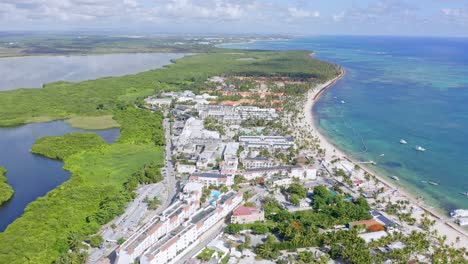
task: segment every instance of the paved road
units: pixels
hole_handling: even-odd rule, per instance
[[[176,182],[172,160],[172,144],[170,132],[170,121],[166,118],[163,122],[163,126],[165,130],[166,145],[165,148],[165,165],[163,169],[165,178],[164,182],[164,191],[161,183],[142,186],[137,191],[138,195],[127,207],[125,213],[112,222],[118,226],[114,230],[108,225],[107,227],[102,233],[103,238],[107,241],[115,241],[121,237],[129,237],[133,231],[138,229],[140,223],[151,218],[156,214],[160,213],[168,207],[174,200],[178,191],[177,180]],[[91,250],[88,263],[96,263],[104,257],[112,253],[118,246],[115,242],[107,242],[104,249],[97,249]],[[156,211],[148,212],[146,203],[143,203],[143,199],[148,196],[150,198],[158,195],[164,203]]]
[[[167,190],[168,195],[166,200],[163,206],[164,209],[168,207],[173,201],[178,191],[177,185],[174,173],[174,170],[172,160],[172,143],[170,131],[170,123],[168,118],[164,118],[163,124],[165,131],[166,144],[165,149],[165,169],[166,173],[165,175],[165,179]]]

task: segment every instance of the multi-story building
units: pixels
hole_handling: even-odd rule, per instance
[[[305,167],[288,165],[286,166],[281,166],[261,168],[247,169],[243,172],[243,176],[248,180],[250,180],[262,177],[265,178],[270,178],[274,176],[287,176],[293,178],[298,178],[302,180],[315,180],[316,178],[317,170],[312,167]]]
[[[291,148],[296,149],[296,145],[291,137],[275,136],[265,136],[240,136],[239,139],[240,145],[246,148],[254,148],[281,149],[287,149]]]
[[[202,192],[202,185],[195,182],[187,184],[184,188],[184,192],[182,195],[180,200],[178,200],[170,206],[160,215],[153,218],[146,224],[139,229],[122,244],[117,250],[117,257],[115,263],[120,264],[133,263],[135,259],[142,255],[145,250],[155,244],[165,235],[172,232],[183,223],[192,215],[197,211],[200,206],[200,200]]]
[[[140,263],[145,264],[165,264],[178,263],[178,260],[196,246],[200,237],[224,218],[236,207],[242,202],[243,198],[242,193],[238,193],[231,191],[219,197],[216,206],[212,205],[201,209],[194,213],[189,220],[170,232],[164,235],[158,242],[154,244],[144,252],[140,259]]]
[[[234,182],[234,177],[218,173],[219,172],[197,172],[190,175],[189,180],[191,181],[198,182],[203,184],[203,185],[208,187],[209,185],[218,186],[222,185],[231,186]]]
[[[234,176],[237,172],[238,166],[239,161],[238,160],[237,154],[239,147],[239,143],[235,142],[229,142],[227,144],[223,154],[223,160],[220,164],[220,170],[221,174],[225,174],[230,176]]]
[[[242,206],[237,208],[233,211],[231,218],[231,223],[235,223],[244,224],[253,223],[257,221],[264,221],[265,219],[263,210],[259,209],[260,208]]]
[[[273,160],[269,158],[261,157],[257,157],[253,158],[244,158],[239,161],[242,163],[244,169],[254,169],[261,168],[274,167],[276,164],[277,163]]]
[[[221,141],[219,132],[213,131],[205,130],[203,120],[201,120],[191,117],[186,122],[184,127],[182,131],[178,137],[174,139],[174,144],[178,149],[183,148],[186,144],[197,145],[211,144],[215,144]]]
[[[197,105],[196,107],[199,112],[199,117],[203,119],[210,117],[216,118],[218,120],[224,123],[231,124],[240,124],[244,120],[252,119],[275,120],[278,118],[278,114],[277,114],[275,109],[269,108],[261,108],[253,106],[237,106],[215,105]]]

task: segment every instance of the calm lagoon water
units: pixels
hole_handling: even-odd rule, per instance
[[[8,182],[15,190],[15,194],[9,202],[0,207],[0,232],[4,230],[7,226],[23,213],[24,208],[31,202],[42,196],[62,183],[70,177],[70,173],[62,168],[63,162],[49,159],[29,152],[36,139],[45,136],[56,136],[74,132],[81,132],[86,130],[77,129],[70,127],[65,121],[54,121],[56,122],[30,124],[18,127],[8,128],[0,128],[0,166],[6,167],[8,171],[6,175]],[[92,131],[102,137],[106,142],[110,143],[116,140],[119,134],[119,128],[106,130]]]
[[[416,38],[394,37],[327,37],[296,38],[289,41],[261,42],[239,45],[230,45],[229,48],[269,49],[282,50],[298,49],[316,51],[316,58],[342,65],[348,71],[344,78],[325,92],[314,108],[315,119],[323,133],[329,137],[333,143],[355,158],[361,160],[373,160],[379,163],[375,169],[387,176],[396,175],[402,179],[399,183],[414,194],[423,196],[426,202],[440,209],[468,208],[468,197],[460,194],[468,190],[468,38]],[[424,153],[413,150],[418,144],[428,150]],[[435,181],[440,186],[432,186],[422,181]],[[408,145],[399,144],[400,139],[408,140]]]
[[[69,81],[74,82],[112,76],[119,76],[141,72],[161,67],[170,63],[171,59],[176,59],[184,56],[187,54],[161,53],[137,53],[135,54],[118,54],[96,55],[74,56],[38,56],[24,57],[0,58],[0,72],[2,77],[0,79],[0,91],[21,88],[41,88],[43,84],[58,81]]]

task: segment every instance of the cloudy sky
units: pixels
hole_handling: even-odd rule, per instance
[[[0,30],[118,30],[135,32],[170,33],[229,33],[328,34],[361,34],[370,35],[374,34],[395,35],[439,35],[468,36],[468,0],[289,0],[126,0],[0,0]]]

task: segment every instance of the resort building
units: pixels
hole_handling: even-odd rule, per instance
[[[220,144],[217,143],[213,144],[207,144],[202,147],[203,151],[202,152],[198,157],[196,164],[197,169],[202,170],[210,169],[215,166],[217,165],[217,160],[221,157],[223,152],[225,148],[225,144]]]
[[[262,168],[248,169],[243,172],[243,176],[248,180],[250,180],[262,177],[265,178],[270,178],[274,176],[287,176],[291,178],[297,178],[303,180],[315,180],[317,176],[317,169],[310,167],[306,167],[287,165],[289,166],[282,166],[270,167]]]
[[[189,178],[190,181],[198,182],[202,184],[207,187],[211,185],[215,186],[219,186],[223,185],[230,186],[234,184],[234,177],[218,173],[210,172],[196,172],[198,173],[193,173]]]
[[[160,215],[154,217],[124,242],[117,250],[117,258],[115,263],[120,264],[132,263],[148,248],[159,241],[164,235],[172,232],[184,222],[199,209],[203,185],[193,182],[194,183],[189,183],[184,187],[184,191],[182,197],[170,206]]]
[[[174,140],[175,146],[180,149],[184,147],[187,144],[193,145],[200,144],[202,145],[211,143],[215,143],[220,142],[220,136],[219,132],[206,130],[204,127],[203,120],[197,119],[192,117],[187,120],[183,129],[179,136]]]
[[[257,158],[244,158],[240,161],[245,169],[253,169],[262,168],[273,167],[276,165],[277,165],[275,161],[269,158],[259,157],[255,157]]]
[[[259,149],[263,148],[272,149],[287,149],[291,148],[296,149],[296,145],[291,137],[275,136],[240,136],[239,139],[240,145],[246,148],[255,148]]]
[[[144,100],[146,104],[154,108],[157,107],[161,108],[165,107],[166,108],[170,107],[172,100],[171,98],[159,98],[149,97]]]
[[[220,168],[221,174],[225,174],[228,175],[233,176],[237,173],[238,165],[239,162],[237,157],[237,153],[239,149],[239,143],[235,142],[229,142],[227,144],[223,154],[223,160],[220,164]]]
[[[240,106],[218,105],[197,105],[196,107],[199,112],[199,117],[203,119],[210,117],[215,118],[220,121],[227,124],[240,124],[244,120],[252,119],[275,120],[278,118],[278,114],[277,114],[275,109],[269,108],[261,108],[253,106]]]
[[[231,218],[231,223],[245,224],[257,222],[255,221],[264,221],[265,219],[263,210],[259,209],[260,208],[242,206],[237,208],[233,211]]]
[[[177,163],[176,165],[176,169],[178,173],[182,174],[186,173],[187,174],[191,174],[195,172],[196,170],[196,166],[194,165],[185,164]]]
[[[196,182],[188,182],[184,188],[181,197],[161,214],[155,217],[142,227],[121,245],[116,251],[117,255],[115,263],[122,264],[133,263],[137,259],[141,263],[156,264],[177,263],[177,260],[195,246],[200,236],[224,218],[236,207],[243,201],[243,194],[231,191],[218,197],[216,202],[204,208],[200,208],[200,201],[203,185]]]
[[[201,209],[194,213],[189,220],[172,231],[166,234],[156,243],[146,250],[140,258],[140,263],[145,264],[163,264],[178,263],[178,260],[196,246],[199,239],[204,233],[214,226],[219,223],[236,207],[243,201],[243,194],[231,191],[219,197],[216,206],[212,205]]]
[[[271,180],[271,182],[272,186],[277,187],[284,186],[288,186],[293,183],[292,178],[286,177],[273,177]]]

